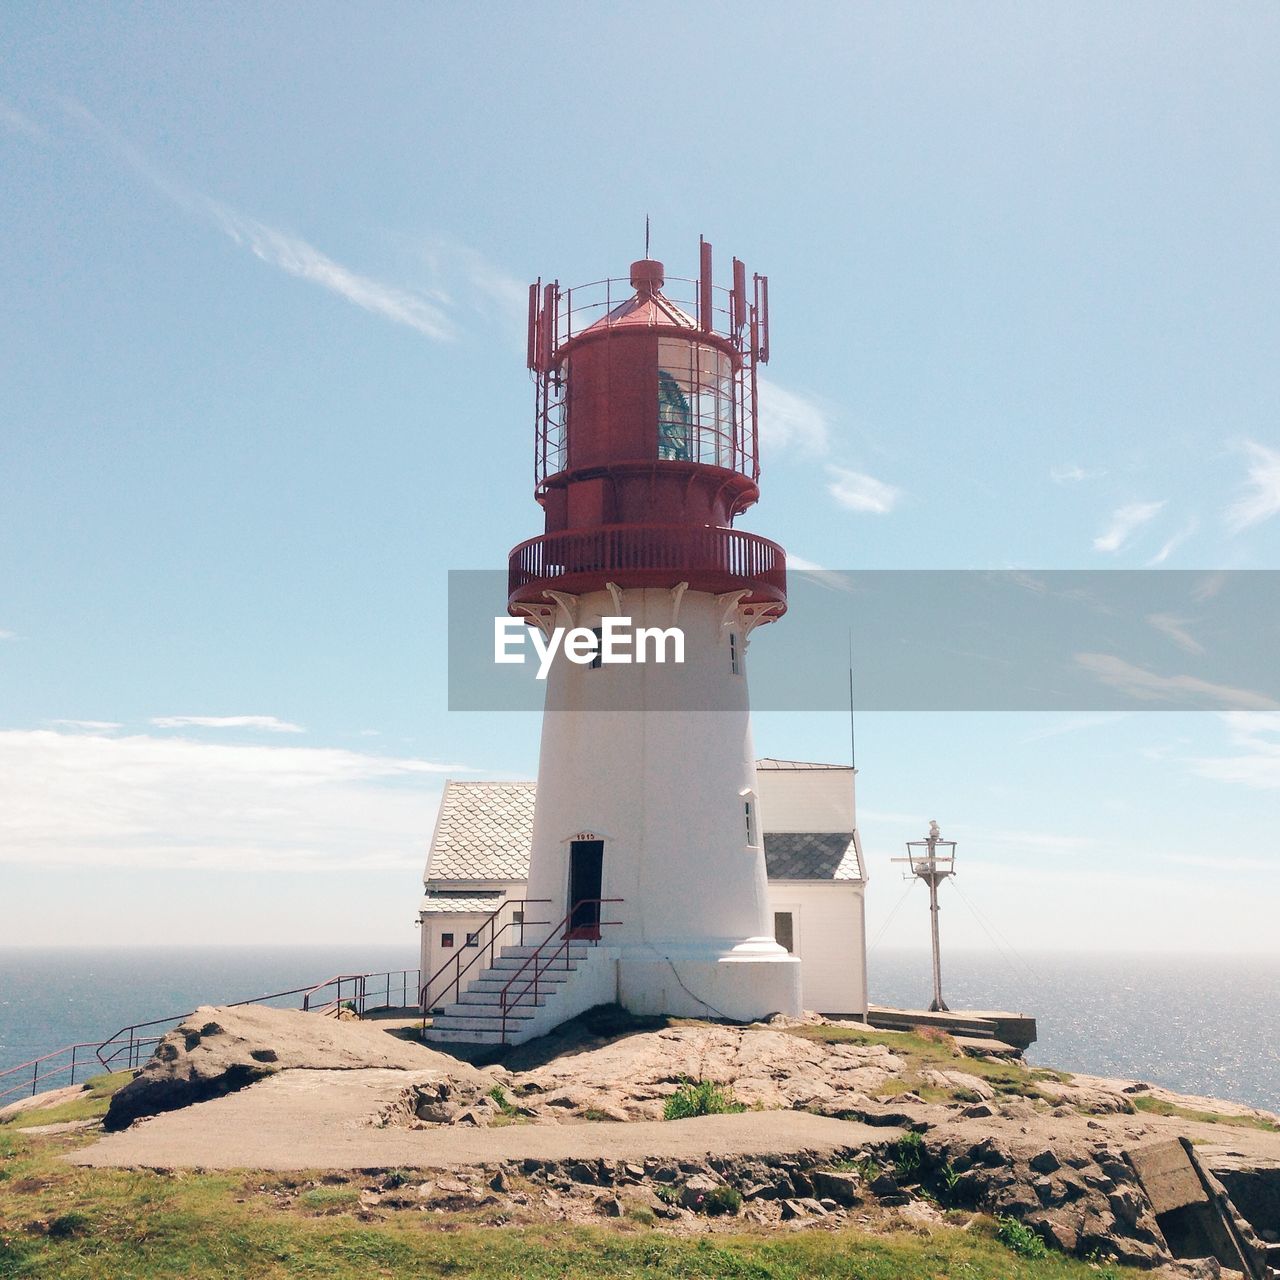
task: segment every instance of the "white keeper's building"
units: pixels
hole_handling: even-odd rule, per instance
[[[758,818],[766,868],[769,912],[775,941],[800,960],[803,1008],[821,1013],[861,1017],[867,1010],[864,897],[866,876],[855,816],[854,770],[847,766],[772,759],[756,760]],[[422,982],[446,969],[427,997],[438,1008],[456,999],[446,971],[457,968],[459,951],[482,944],[486,921],[506,903],[526,898],[536,796],[535,782],[447,781],[424,873],[425,894],[420,907]],[[549,923],[533,904],[526,909],[530,941],[542,942]],[[470,971],[470,978],[485,968],[482,959]],[[518,923],[518,907],[504,917]],[[513,928],[503,941],[515,941]]]

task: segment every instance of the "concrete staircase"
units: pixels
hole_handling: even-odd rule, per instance
[[[609,948],[585,942],[571,944],[552,958],[543,946],[505,946],[496,959],[462,992],[457,1002],[436,1013],[426,1033],[427,1042],[442,1045],[515,1045],[545,1034],[561,1023],[598,1004],[611,1003],[617,999],[617,952]],[[501,993],[508,985],[508,1005],[504,1030]],[[538,993],[536,999],[532,988],[536,967]]]

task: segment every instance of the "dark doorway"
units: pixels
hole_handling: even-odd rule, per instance
[[[775,941],[788,952],[794,954],[794,920],[791,912],[774,912],[774,919]]]
[[[575,840],[570,842],[569,901],[572,912],[568,936],[579,939],[597,940],[600,936],[600,900],[602,893],[603,840]]]

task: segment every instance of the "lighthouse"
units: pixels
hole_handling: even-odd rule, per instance
[[[530,288],[527,357],[536,387],[535,496],[544,513],[545,530],[510,552],[508,611],[550,634],[556,627],[606,631],[609,618],[683,634],[683,661],[614,663],[555,661],[547,676],[525,916],[554,924],[545,948],[589,948],[610,959],[617,1001],[631,1011],[745,1019],[801,1011],[800,961],[775,941],[769,904],[748,695],[749,646],[756,628],[779,619],[786,609],[785,553],[769,539],[734,528],[734,521],[759,498],[757,369],[769,355],[768,281],[734,258],[728,285],[714,283],[712,246],[702,241],[696,279],[668,280],[662,263],[647,257],[631,264],[629,276],[573,288],[539,281]]]

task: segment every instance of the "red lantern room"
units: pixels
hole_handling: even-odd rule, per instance
[[[545,510],[546,534],[518,545],[510,555],[509,604],[516,614],[544,601],[547,589],[577,594],[617,587],[676,587],[716,593],[743,591],[742,606],[777,617],[785,608],[785,553],[770,540],[732,528],[733,519],[758,499],[757,365],[768,361],[768,279],[753,275],[749,294],[745,265],[734,258],[731,288],[714,285],[711,246],[701,242],[699,279],[666,279],[662,263],[648,258],[632,263],[629,284],[613,278],[570,289],[539,281],[530,287],[528,361],[537,386],[536,497]]]

